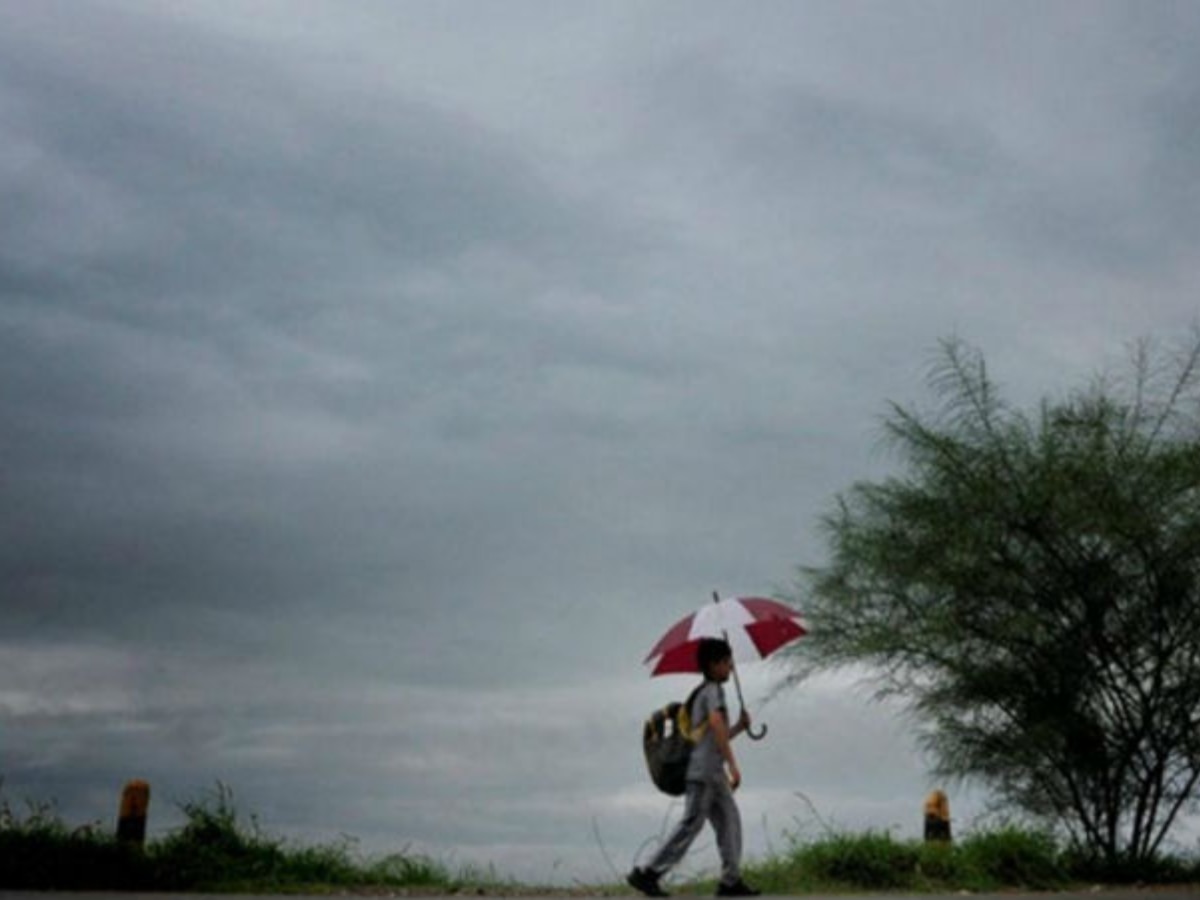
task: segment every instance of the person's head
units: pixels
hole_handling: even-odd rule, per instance
[[[724,681],[728,679],[732,666],[732,649],[726,640],[715,638],[702,638],[697,649],[697,661],[701,672],[707,680]]]

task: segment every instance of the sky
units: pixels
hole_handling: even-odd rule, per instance
[[[10,803],[53,800],[68,821],[112,823],[127,779],[151,782],[150,834],[179,826],[182,805],[225,786],[267,832],[305,843],[352,838],[360,853],[423,852],[444,863],[559,884],[612,878],[649,853],[679,805],[653,790],[641,762],[640,727],[648,711],[689,691],[688,677],[650,678],[641,661],[661,632],[712,594],[782,596],[805,608],[798,568],[826,559],[820,518],[855,481],[883,477],[897,465],[879,441],[887,403],[920,404],[939,340],[955,335],[980,350],[1007,397],[1020,406],[1079,387],[1143,336],[1169,337],[1195,324],[1200,280],[1200,5],[1166,2],[557,2],[0,0],[0,790]],[[750,712],[771,731],[761,743],[738,742],[748,855],[761,855],[828,827],[877,828],[916,837],[931,779],[911,722],[841,672],[776,696],[785,667],[748,663],[741,668]],[[949,791],[956,829],[969,828],[989,807],[977,786]],[[716,871],[712,839],[700,841],[684,873]]]

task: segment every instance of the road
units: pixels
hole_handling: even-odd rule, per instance
[[[1200,885],[1160,888],[1101,888],[1085,891],[1030,893],[1011,892],[988,894],[918,894],[884,893],[856,895],[802,895],[807,900],[965,900],[1018,900],[1022,897],[1052,898],[1056,900],[1200,900]],[[54,897],[73,898],[80,900],[213,900],[281,900],[277,895],[181,894],[116,892],[55,893],[24,891],[0,891],[0,900],[47,900]],[[497,894],[505,900],[547,900],[556,896],[578,900],[584,900],[588,895],[565,889],[559,894],[548,892],[525,897],[515,894]],[[425,895],[419,892],[398,891],[370,896],[411,898],[415,900],[427,896],[445,900],[445,895]],[[354,894],[310,896],[290,895],[285,900],[326,900],[338,896],[355,896]],[[795,896],[780,896],[778,900],[796,900]],[[776,900],[765,895],[761,900]],[[596,895],[610,898],[617,895]]]

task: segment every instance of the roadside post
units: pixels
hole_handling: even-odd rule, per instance
[[[937,789],[928,794],[924,806],[924,837],[926,841],[939,841],[949,843],[951,839],[950,816],[948,797],[942,789]]]
[[[128,782],[124,787],[121,799],[117,831],[117,839],[121,842],[135,845],[140,847],[144,844],[150,792],[149,784],[145,780],[136,779]]]

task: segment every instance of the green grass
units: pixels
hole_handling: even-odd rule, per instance
[[[22,813],[0,795],[0,890],[117,890],[284,893],[342,893],[355,890],[506,894],[543,892],[541,888],[503,879],[491,868],[454,871],[434,859],[404,852],[373,859],[359,857],[351,840],[313,846],[296,846],[266,833],[254,817],[242,818],[234,806],[232,792],[219,783],[216,790],[196,801],[180,804],[186,820],[182,827],[140,848],[123,844],[98,823],[71,829],[56,813],[52,805],[27,803]],[[1102,883],[1200,884],[1200,857],[1166,856],[1134,870],[1106,870],[1061,844],[1050,833],[1011,825],[965,834],[950,844],[898,839],[886,831],[828,831],[813,840],[789,835],[784,849],[744,865],[747,880],[771,894],[878,892],[979,892],[1017,889],[1051,890]],[[597,885],[587,890],[600,894],[629,894],[623,885]],[[681,886],[688,892],[711,893],[710,879]]]
[[[14,809],[7,800],[0,799],[0,888],[15,889],[78,890],[90,888],[138,888],[144,863],[135,849],[117,843],[112,837],[103,835],[97,826],[84,826],[72,829],[57,816],[52,805],[29,803],[23,814]]]
[[[1006,825],[965,835],[952,843],[897,839],[886,831],[869,830],[864,832],[829,831],[815,839],[788,838],[788,847],[761,860],[748,860],[743,867],[747,881],[769,894],[830,894],[872,892],[937,893],[984,892],[1017,890],[1048,891],[1087,887],[1100,882],[1111,884],[1200,884],[1200,857],[1165,856],[1133,872],[1103,872],[1065,847],[1046,831]],[[684,893],[709,894],[715,885],[710,878],[677,886]]]
[[[455,874],[438,862],[418,854],[399,853],[376,859],[359,858],[350,841],[314,846],[295,846],[265,833],[254,818],[245,821],[237,812],[230,789],[220,784],[210,796],[180,805],[187,822],[179,829],[140,848],[118,842],[113,834],[97,825],[71,829],[48,804],[28,804],[24,814],[0,797],[0,889],[49,890],[132,890],[289,893],[294,892],[331,892],[352,888],[420,889],[442,892],[487,887],[476,873]]]

